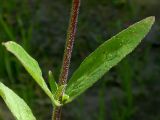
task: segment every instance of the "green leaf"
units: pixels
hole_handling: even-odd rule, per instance
[[[55,99],[54,98],[51,92],[48,88],[48,87],[45,82],[42,76],[42,73],[40,68],[36,60],[31,57],[21,46],[16,43],[12,41],[7,42],[2,44],[7,48],[8,52],[9,51],[15,55],[25,68],[28,72],[40,86],[44,91],[50,98],[52,100],[53,104],[56,104],[58,106],[59,105]]]
[[[64,104],[69,100],[69,96],[67,94],[63,94],[62,99],[62,103]]]
[[[114,66],[118,63],[127,55],[132,52],[146,35],[149,31],[155,20],[155,18],[153,17],[149,17],[135,24],[124,30],[109,40],[105,42],[100,46],[83,61],[79,67],[74,73],[69,82],[67,86],[66,93],[69,97],[70,99],[66,102],[70,102],[71,101],[83,92],[88,88],[90,87],[98,80],[108,71]]]
[[[66,85],[59,85],[57,90],[54,96],[56,100],[60,100],[59,99],[61,95],[63,98],[63,94],[62,94],[66,87]]]
[[[58,86],[51,71],[48,72],[48,77],[51,90],[54,95],[56,91],[57,91],[58,87]]]
[[[4,85],[4,84],[0,82],[0,95],[3,99],[10,110],[16,119],[17,120],[36,120],[36,119],[33,114],[31,110],[28,105],[27,105],[23,99],[22,99],[17,95],[10,89]]]

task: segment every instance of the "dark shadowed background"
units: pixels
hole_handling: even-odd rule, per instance
[[[63,120],[143,120],[160,120],[160,39],[160,1],[158,0],[81,0],[81,6],[77,34],[75,43],[70,71],[70,76],[83,60],[88,55],[93,51],[101,44],[108,39],[130,25],[148,16],[156,16],[156,22],[148,36],[143,41],[137,49],[109,72],[91,88],[72,103],[65,106],[63,110]],[[71,0],[0,0],[0,43],[9,40],[15,41],[22,45],[39,63],[43,70],[43,74],[47,82],[47,76],[48,70],[52,70],[55,75],[56,80],[58,80],[64,48],[66,33],[69,17],[71,2]],[[40,88],[28,74],[14,56],[10,54],[0,44],[0,81],[2,82],[11,88],[26,101],[33,111],[38,120],[50,120],[52,110],[51,103],[47,97]],[[0,120],[15,120],[2,100],[0,98]]]

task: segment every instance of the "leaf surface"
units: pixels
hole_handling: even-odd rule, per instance
[[[110,39],[105,42],[101,45],[83,61],[79,67],[73,74],[73,75],[69,81],[68,86],[67,84],[66,94],[69,95],[69,100],[66,102],[70,102],[71,101],[90,87],[98,80],[108,71],[118,63],[127,55],[132,52],[146,35],[149,31],[155,20],[155,18],[153,17],[149,17],[137,23],[124,30],[118,34],[114,36]]]
[[[20,45],[12,41],[8,41],[8,42],[2,44],[7,48],[8,52],[9,51],[15,55],[22,64],[24,67],[28,72],[40,86],[50,98],[51,99],[53,103],[58,105],[57,101],[54,98],[51,92],[48,88],[48,87],[45,82],[42,76],[42,73],[40,68],[38,62],[29,55]]]
[[[52,72],[50,71],[48,72],[48,76],[50,87],[53,95],[54,94],[55,94],[58,88],[58,86],[55,80]]]
[[[28,105],[27,105],[23,99],[22,99],[17,95],[10,89],[4,85],[4,84],[0,82],[0,95],[3,99],[10,110],[16,119],[17,120],[36,120],[36,119],[33,114],[31,110]]]

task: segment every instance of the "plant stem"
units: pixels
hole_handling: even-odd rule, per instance
[[[73,0],[72,4],[71,15],[68,29],[67,34],[65,49],[63,58],[63,62],[61,71],[59,79],[59,84],[61,85],[65,85],[67,83],[67,79],[69,70],[71,55],[73,47],[73,45],[75,37],[77,25],[78,14],[79,12],[80,0]]]
[[[53,112],[52,119],[53,120],[60,120],[61,119],[61,115],[62,107],[55,107]]]
[[[75,38],[76,30],[77,28],[78,16],[80,4],[80,0],[72,0],[72,4],[71,13],[68,29],[67,34],[66,43],[64,53],[62,66],[61,71],[59,78],[59,85],[66,85],[67,83],[68,74],[69,70],[70,63],[72,51],[73,50],[73,46]],[[60,107],[56,106],[54,109],[53,113],[53,117],[52,120],[59,120],[61,119],[61,115],[62,107]],[[65,91],[65,88],[62,92],[61,90],[61,95],[59,97],[59,101],[62,102],[62,97]]]

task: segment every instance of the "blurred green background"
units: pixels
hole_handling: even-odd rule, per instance
[[[156,22],[149,34],[137,49],[109,72],[91,88],[72,103],[65,106],[63,110],[63,120],[143,120],[160,120],[160,53],[160,13],[160,0],[81,0],[82,3],[80,13],[77,34],[71,63],[70,76],[79,65],[85,57],[95,50],[98,46],[111,37],[130,25],[148,16],[156,16]],[[71,0],[0,0],[0,43],[9,40],[15,41],[22,45],[39,63],[43,70],[43,74],[46,79],[48,70],[52,70],[54,72],[56,80],[58,80],[64,48],[67,27],[68,23],[71,4]],[[15,57],[10,54],[0,44],[0,81],[4,83],[11,88],[26,101],[33,111],[38,120],[47,120],[51,119],[52,108],[49,100],[40,88],[27,73]],[[15,120],[1,98],[0,101],[0,120]]]

